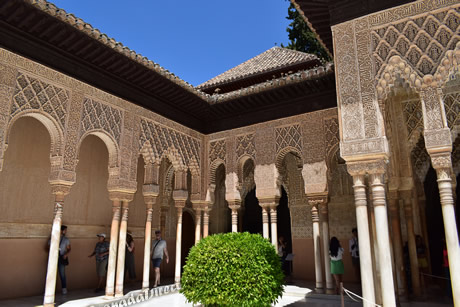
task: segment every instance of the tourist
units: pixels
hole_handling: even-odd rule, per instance
[[[154,288],[160,285],[160,267],[164,254],[166,257],[166,263],[169,263],[169,254],[168,254],[166,241],[161,238],[161,231],[156,229],[155,233],[156,239],[153,241],[152,246],[152,258],[155,275]]]
[[[104,290],[103,286],[105,277],[107,273],[108,259],[109,252],[110,248],[110,244],[106,240],[106,233],[97,234],[98,241],[92,254],[87,257],[96,256],[96,271],[99,279],[97,289],[96,287],[95,292],[99,292]]]
[[[331,270],[331,274],[333,275],[336,285],[336,293],[340,295],[340,284],[342,281],[342,276],[344,273],[344,267],[342,259],[344,250],[341,246],[339,241],[336,237],[332,237],[330,243],[330,250],[329,252],[331,261],[330,262]]]
[[[278,248],[278,256],[280,257],[282,265],[282,269],[285,274],[285,275],[289,275],[288,269],[287,266],[286,258],[288,254],[287,247],[287,243],[282,235],[279,237]]]
[[[360,267],[359,250],[358,237],[357,228],[353,228],[352,231],[352,236],[353,236],[349,241],[349,250],[351,257],[353,266],[357,281],[360,281]]]
[[[129,230],[127,233],[126,245],[125,264],[125,272],[128,271],[130,281],[131,280],[135,280],[136,278],[135,265],[134,252],[135,248],[134,241],[132,235],[132,234]]]
[[[65,266],[69,265],[68,254],[70,253],[71,249],[70,240],[66,237],[67,227],[66,225],[62,225],[61,228],[61,232],[59,248],[58,267],[58,271],[61,282],[62,294],[67,294],[66,276],[65,271]],[[50,240],[48,244],[50,245]]]

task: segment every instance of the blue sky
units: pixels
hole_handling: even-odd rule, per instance
[[[261,53],[277,44],[288,42],[286,28],[290,22],[286,19],[289,2],[284,0],[155,0],[49,0],[59,7],[81,18],[104,33],[174,73],[193,85],[197,85]]]

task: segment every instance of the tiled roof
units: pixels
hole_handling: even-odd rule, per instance
[[[312,61],[319,61],[315,55],[283,48],[276,46],[253,58],[196,87],[193,86],[154,62],[130,49],[114,39],[109,37],[81,19],[57,7],[52,3],[45,0],[22,0],[29,3],[44,12],[74,27],[88,36],[136,62],[143,65],[198,96],[208,103],[213,104],[226,101],[240,97],[261,92],[289,84],[315,79],[334,72],[332,63],[322,64],[318,67],[287,74],[276,79],[260,83],[244,88],[227,93],[221,94],[216,93],[211,95],[202,91],[202,88],[238,80],[295,65]]]
[[[319,59],[315,55],[279,47],[275,46],[270,49],[223,73],[197,86],[197,88],[202,89],[209,87],[242,79],[252,76],[276,70],[296,64],[310,62]]]

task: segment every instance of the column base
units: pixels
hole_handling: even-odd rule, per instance
[[[105,296],[106,299],[113,299],[114,297],[114,293],[106,293]]]
[[[53,303],[47,303],[42,306],[44,307],[53,307],[56,305]]]
[[[116,293],[114,297],[119,298],[119,297],[123,297],[125,295],[123,293],[119,294],[121,293]]]
[[[324,289],[322,288],[315,288],[315,292],[319,294],[324,294]]]
[[[330,288],[326,289],[326,294],[330,294],[335,295],[336,293],[336,289],[334,288]]]

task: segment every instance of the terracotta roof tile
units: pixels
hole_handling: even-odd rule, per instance
[[[251,76],[276,70],[296,64],[314,61],[319,61],[316,55],[288,49],[276,46],[223,73],[197,86],[197,88],[201,89],[246,78]]]

